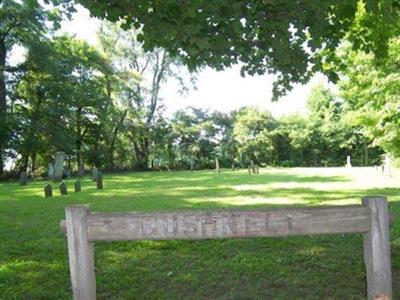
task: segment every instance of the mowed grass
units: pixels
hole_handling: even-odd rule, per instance
[[[242,208],[332,205],[339,204],[360,203],[360,197],[367,195],[386,195],[390,202],[390,211],[394,217],[391,230],[394,299],[400,299],[400,174],[395,173],[393,178],[385,178],[373,168],[322,168],[274,169],[261,169],[259,175],[248,175],[247,170],[235,171],[224,170],[220,175],[210,171],[184,172],[157,172],[104,175],[104,190],[97,191],[89,178],[82,180],[82,193],[73,193],[73,180],[66,180],[69,190],[68,196],[60,196],[57,185],[53,183],[54,197],[45,199],[42,194],[45,181],[30,182],[27,186],[19,186],[17,182],[0,184],[0,299],[72,299],[68,265],[66,238],[60,231],[59,223],[64,217],[64,210],[67,205],[90,204],[92,211],[161,211],[224,208]],[[96,263],[97,294],[99,299],[366,299],[366,278],[362,255],[362,236],[358,234],[344,235],[333,235],[273,238],[185,241],[100,242],[95,245]]]

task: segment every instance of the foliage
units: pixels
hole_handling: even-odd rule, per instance
[[[147,50],[162,47],[168,50],[172,56],[179,55],[192,70],[205,64],[220,70],[238,63],[242,63],[242,74],[263,74],[267,71],[277,75],[277,80],[274,85],[273,93],[275,98],[283,95],[292,88],[292,83],[305,83],[315,71],[325,71],[333,81],[337,79],[336,73],[328,66],[336,61],[332,53],[345,37],[354,41],[354,46],[384,56],[388,38],[399,29],[395,25],[398,20],[400,3],[396,0],[340,0],[311,0],[294,1],[288,0],[255,1],[247,0],[205,1],[201,0],[185,2],[171,0],[163,1],[105,1],[79,0],[93,15],[113,21],[122,20],[125,28],[132,26],[143,31],[139,37]]]
[[[12,130],[14,123],[9,117],[8,108],[11,92],[7,87],[15,72],[20,70],[7,64],[7,57],[9,53],[16,45],[23,46],[33,46],[38,44],[49,33],[54,29],[59,28],[60,22],[63,15],[69,16],[74,9],[69,0],[61,0],[47,1],[50,8],[45,9],[39,1],[35,0],[24,0],[20,1],[8,0],[4,0],[0,2],[0,176],[3,172],[5,159],[10,151],[6,151],[10,146]]]
[[[346,103],[347,117],[348,121],[361,126],[364,134],[374,141],[374,144],[379,146],[396,158],[400,157],[400,119],[399,110],[400,100],[398,90],[399,92],[400,75],[399,71],[400,59],[400,39],[395,38],[390,41],[389,45],[388,58],[377,65],[375,62],[376,58],[371,54],[367,54],[364,52],[354,51],[348,46],[343,48],[339,55],[346,67],[343,72],[343,78],[340,82],[340,88],[341,94]]]

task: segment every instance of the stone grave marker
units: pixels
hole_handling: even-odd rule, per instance
[[[50,184],[46,184],[44,188],[45,199],[46,198],[51,197],[53,196],[52,187]]]
[[[65,183],[63,181],[59,186],[59,188],[61,195],[66,195],[68,194],[67,189],[67,187]]]
[[[346,168],[351,168],[352,167],[351,160],[351,156],[347,156]]]
[[[68,168],[67,167],[64,171],[64,174],[65,178],[70,178],[71,174],[71,170]]]
[[[53,179],[54,175],[54,165],[51,163],[49,163],[48,166],[48,179]]]
[[[64,152],[57,152],[56,154],[54,170],[54,174],[53,178],[55,182],[57,182],[61,181],[63,173],[64,157]]]
[[[20,176],[20,185],[22,186],[27,185],[27,174],[26,172],[22,172]]]
[[[77,192],[81,192],[81,184],[79,180],[77,180],[76,182],[75,180],[74,187],[74,191]]]
[[[387,154],[385,154],[384,156],[383,171],[383,175],[391,177],[392,175],[392,162],[390,156]]]

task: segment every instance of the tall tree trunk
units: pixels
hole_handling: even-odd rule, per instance
[[[78,176],[83,178],[84,174],[84,167],[82,155],[81,150],[82,152],[82,107],[78,107],[78,108],[76,112],[76,140],[75,144],[76,148],[76,152],[78,168]]]
[[[128,110],[126,108],[123,113],[118,123],[116,124],[112,133],[111,141],[109,147],[109,165],[111,169],[111,171],[114,167],[114,158],[115,144],[117,140],[118,133],[127,115]]]
[[[6,113],[7,109],[6,102],[6,93],[5,74],[5,70],[6,58],[7,52],[4,37],[0,41],[0,175],[4,173],[5,157],[4,152],[6,144],[7,133],[6,132]]]

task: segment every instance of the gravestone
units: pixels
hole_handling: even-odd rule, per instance
[[[101,172],[97,172],[96,183],[97,190],[98,189],[103,189],[103,183],[102,174]]]
[[[347,156],[346,168],[351,168],[352,167],[351,160],[351,156]]]
[[[383,174],[386,176],[392,176],[392,164],[390,156],[387,154],[385,154],[384,157],[383,170]]]
[[[61,195],[66,195],[68,194],[67,189],[67,187],[65,183],[63,181],[59,186],[59,188]]]
[[[55,182],[61,181],[63,174],[64,155],[64,152],[56,152],[55,164],[54,169],[54,174],[53,178]]]
[[[74,187],[74,191],[77,192],[81,192],[81,184],[79,180],[77,180],[76,182],[75,180]]]
[[[97,174],[99,173],[97,168],[95,166],[92,170],[92,181],[96,181],[97,179]]]
[[[219,161],[217,157],[215,157],[216,172],[219,173],[220,173],[220,168]]]
[[[53,179],[54,173],[54,165],[51,163],[49,163],[48,166],[48,179]]]
[[[52,190],[52,186],[50,184],[46,184],[48,185],[45,185],[44,190],[45,198],[52,197],[53,195]]]
[[[20,176],[20,185],[23,186],[27,184],[27,174],[26,172],[22,172]]]
[[[69,178],[71,175],[71,170],[68,168],[67,167],[64,171],[64,174],[65,178]]]

